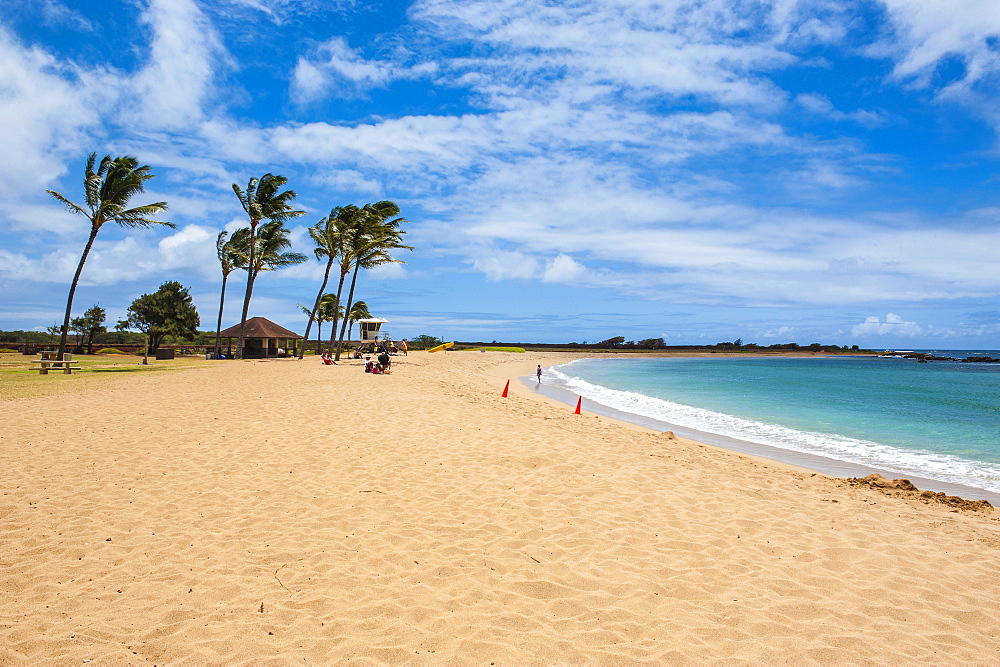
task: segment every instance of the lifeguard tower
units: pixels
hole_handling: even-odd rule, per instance
[[[366,342],[379,340],[381,325],[389,322],[383,318],[366,318],[355,321],[359,326],[359,339],[362,343]]]

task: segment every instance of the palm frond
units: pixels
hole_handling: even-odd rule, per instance
[[[49,194],[64,204],[67,209],[71,212],[86,216],[89,215],[87,211],[78,205],[69,200],[59,193],[51,190],[46,190]]]

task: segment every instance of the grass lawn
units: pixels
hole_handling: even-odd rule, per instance
[[[39,356],[28,356],[17,353],[1,353],[0,358],[0,400],[11,400],[85,390],[92,387],[105,385],[124,373],[160,373],[209,366],[218,362],[208,361],[201,355],[182,356],[172,360],[157,361],[151,358],[148,365],[142,365],[142,356],[124,355],[74,355],[73,360],[80,368],[69,375],[57,370],[50,370],[46,376],[29,369],[38,365]]]

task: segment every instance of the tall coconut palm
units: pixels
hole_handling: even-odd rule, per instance
[[[217,356],[219,352],[220,337],[228,276],[235,270],[246,268],[247,258],[233,242],[233,239],[228,239],[228,232],[222,230],[217,237],[216,245],[218,258],[220,261],[222,273],[222,283],[216,335],[214,349]]]
[[[307,312],[309,318],[303,339],[308,340],[313,321],[316,319],[320,303],[328,283],[333,264],[343,256],[344,233],[347,227],[345,222],[346,218],[340,214],[345,210],[341,207],[336,207],[331,210],[330,214],[308,229],[310,236],[316,244],[313,252],[317,260],[326,262],[323,280],[317,294],[312,310]],[[341,287],[346,271],[341,274]],[[300,353],[299,358],[304,354],[304,348]],[[322,338],[318,333],[318,339]],[[337,296],[339,298],[339,289]]]
[[[372,317],[365,301],[358,301],[353,304],[350,312],[347,317],[348,327],[347,339],[349,342],[352,338],[352,334],[353,324],[359,320]]]
[[[247,244],[250,252],[247,264],[251,267],[256,266],[257,234],[257,226],[264,220],[283,222],[295,217],[306,214],[305,212],[292,209],[290,203],[297,195],[293,190],[279,191],[288,182],[285,177],[268,173],[259,179],[251,178],[245,191],[234,183],[232,187],[250,221],[248,240]],[[244,342],[244,329],[256,274],[252,267],[248,276],[239,330],[237,358],[242,358]]]
[[[337,303],[341,303],[343,288],[346,278],[354,264],[354,256],[350,251],[350,246],[354,243],[353,239],[364,233],[365,226],[370,216],[365,210],[354,205],[348,205],[335,208],[335,222],[339,235],[339,254],[336,260],[339,264],[339,279],[336,293]],[[340,320],[341,311],[336,311],[333,317],[329,344],[329,348],[332,352],[336,340],[337,326]]]
[[[391,256],[390,252],[399,249],[414,249],[402,243],[402,237],[406,232],[399,229],[400,224],[406,222],[405,218],[389,219],[399,214],[400,208],[392,201],[382,201],[374,204],[366,204],[363,208],[364,215],[358,228],[352,230],[347,243],[347,252],[353,257],[354,271],[345,307],[346,313],[351,311],[354,292],[360,268],[370,269],[388,263],[404,263]],[[341,329],[334,359],[339,359],[342,350],[347,322],[346,319]]]
[[[70,287],[58,351],[58,359],[62,360],[65,351],[69,330],[73,300],[83,268],[97,235],[104,223],[113,222],[121,226],[146,228],[156,225],[175,227],[172,223],[149,219],[153,215],[160,213],[167,209],[167,203],[161,202],[128,208],[131,198],[143,192],[145,181],[153,177],[149,165],[139,165],[136,157],[126,156],[112,158],[108,154],[101,159],[96,171],[97,153],[90,154],[86,165],[84,183],[85,207],[71,201],[56,191],[47,190],[48,193],[64,204],[69,211],[86,217],[90,221],[91,230]]]

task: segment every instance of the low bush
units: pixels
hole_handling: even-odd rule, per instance
[[[116,348],[103,348],[96,351],[95,354],[105,355],[108,354],[115,354],[122,355],[126,353]]]
[[[0,353],[16,353],[19,351],[18,350],[6,348],[0,348]]]
[[[478,348],[468,348],[468,350],[473,351],[496,351],[501,352],[520,353],[524,353],[527,351],[523,348],[519,347],[480,347]]]

